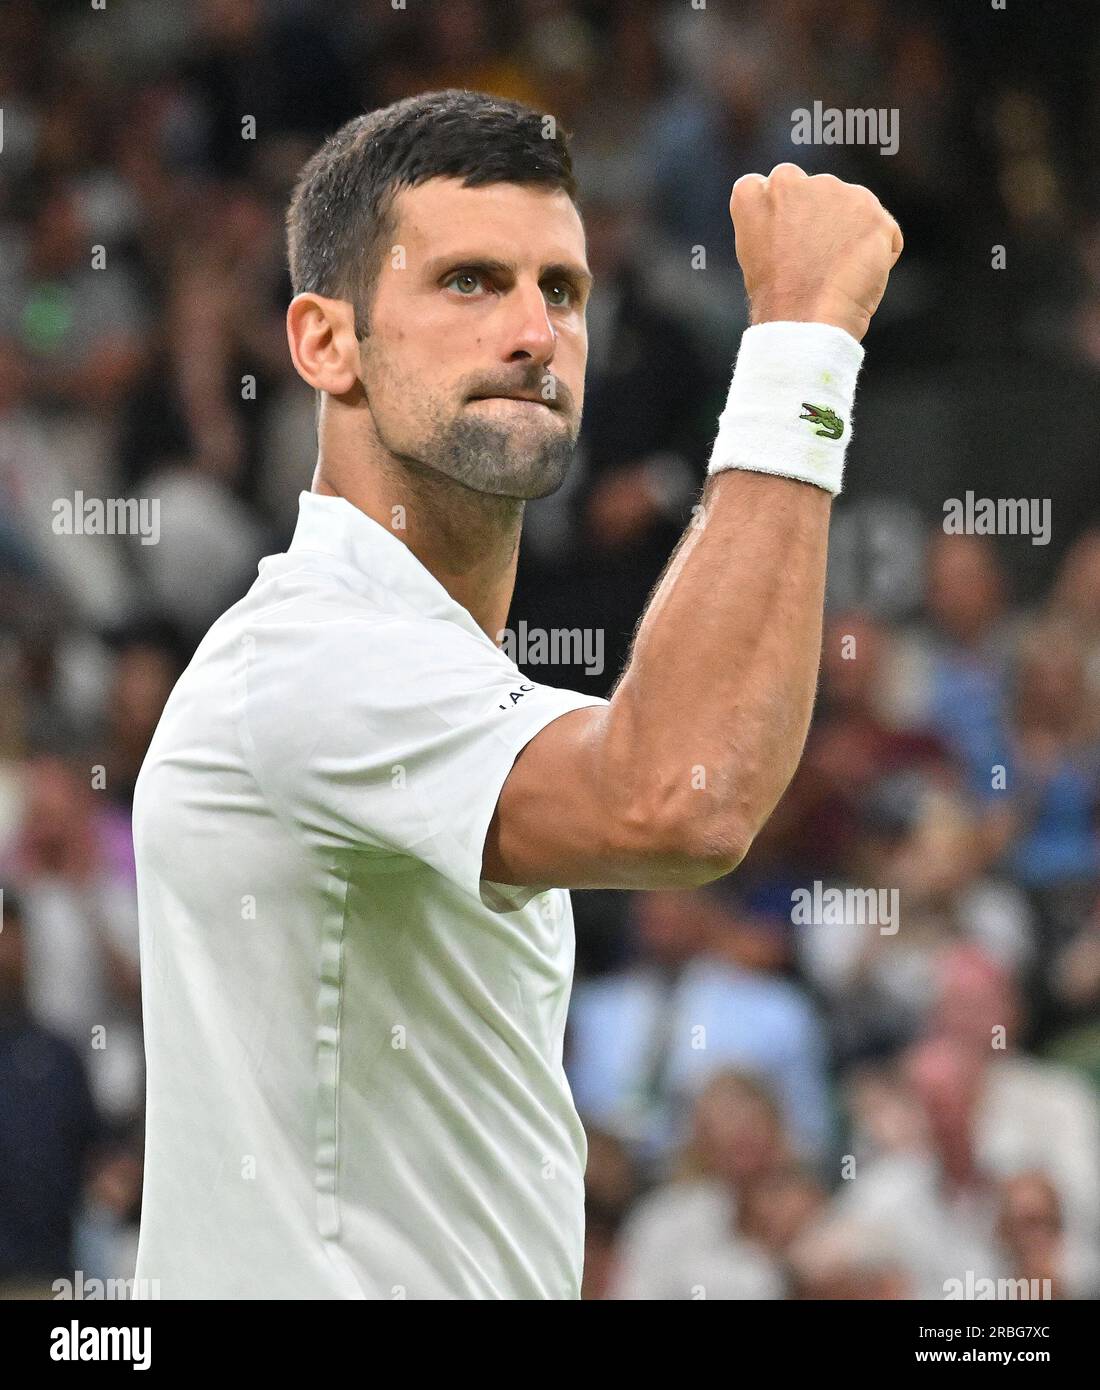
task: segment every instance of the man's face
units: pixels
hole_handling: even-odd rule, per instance
[[[465,189],[458,179],[434,179],[396,195],[393,249],[387,248],[369,315],[370,334],[362,342],[362,378],[375,429],[382,445],[403,462],[445,475],[478,492],[524,499],[543,497],[558,489],[570,465],[580,425],[587,345],[584,311],[590,282],[582,223],[570,197],[560,191],[508,183]]]

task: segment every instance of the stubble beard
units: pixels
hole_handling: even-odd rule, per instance
[[[536,429],[528,425],[514,426],[461,414],[433,428],[418,451],[418,461],[426,467],[444,475],[475,492],[527,501],[549,496],[561,488],[576,452],[576,433],[559,422]]]
[[[492,419],[464,400],[457,408],[432,400],[420,405],[415,439],[398,440],[396,431],[389,429],[372,409],[374,431],[380,444],[390,455],[415,473],[447,478],[478,494],[525,501],[548,497],[560,488],[575,457],[580,420],[573,420],[562,404],[534,408],[534,418],[511,421]],[[362,384],[370,405],[366,372]]]

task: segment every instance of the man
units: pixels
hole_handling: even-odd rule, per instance
[[[896,226],[870,193],[784,167],[738,180],[731,203],[753,316],[717,445],[704,509],[668,570],[641,625],[632,659],[610,703],[525,681],[494,640],[506,624],[525,500],[552,493],[567,471],[582,411],[588,271],[567,146],[538,113],[476,93],[449,91],[412,98],[349,123],[305,167],[287,218],[294,295],[286,323],[296,369],[318,394],[319,461],[288,553],[263,560],[256,585],[209,632],[167,704],[134,797],[149,1073],[146,1178],[138,1277],[159,1279],[163,1297],[577,1298],[582,1259],[585,1140],[560,1063],[574,947],[568,887],[667,888],[709,882],[738,863],[792,773],[807,730],[819,651],[828,513],[840,470],[862,338],[901,246]]]
[[[2,895],[0,927],[0,1074],[4,1079],[0,1096],[0,1298],[42,1296],[54,1279],[73,1275],[73,1238],[92,1155],[101,1134],[100,1121],[80,1052],[67,1040],[44,1025],[33,1013],[28,1000],[26,957],[29,949],[23,906],[9,889]]]

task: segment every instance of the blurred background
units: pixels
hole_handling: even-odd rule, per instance
[[[354,114],[425,89],[482,88],[554,113],[572,135],[594,271],[588,396],[578,465],[562,493],[530,508],[512,625],[602,632],[604,669],[538,666],[537,680],[608,692],[643,604],[695,501],[745,316],[726,203],[735,177],[786,160],[870,185],[899,219],[908,245],[870,335],[845,492],[835,508],[819,705],[800,772],[741,870],[694,893],[575,893],[579,963],[565,1061],[590,1140],[586,1296],[593,1299],[942,1297],[951,1278],[1048,1278],[1055,1298],[1100,1294],[1100,486],[1100,12],[1087,0],[1045,6],[833,0],[621,0],[330,0],[4,1],[0,3],[0,832],[0,1283],[9,1294],[47,1293],[54,1278],[130,1276],[141,1197],[143,1071],[130,808],[132,786],[168,691],[209,623],[250,585],[259,556],[285,548],[315,460],[312,393],[294,376],[285,342],[284,206],[299,167],[325,135]],[[812,105],[897,111],[899,147],[792,145],[792,111]],[[897,889],[900,928],[795,921],[791,894],[811,885]],[[1049,537],[945,534],[944,505],[967,494],[1050,503]],[[158,499],[160,538],[55,533],[55,502],[78,497]]]

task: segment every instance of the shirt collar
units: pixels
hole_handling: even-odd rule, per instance
[[[457,623],[498,649],[465,608],[458,603],[400,539],[344,498],[303,491],[299,495],[299,516],[287,554],[324,553],[350,566],[375,587],[381,587],[404,607],[413,609],[419,616],[437,618]]]

